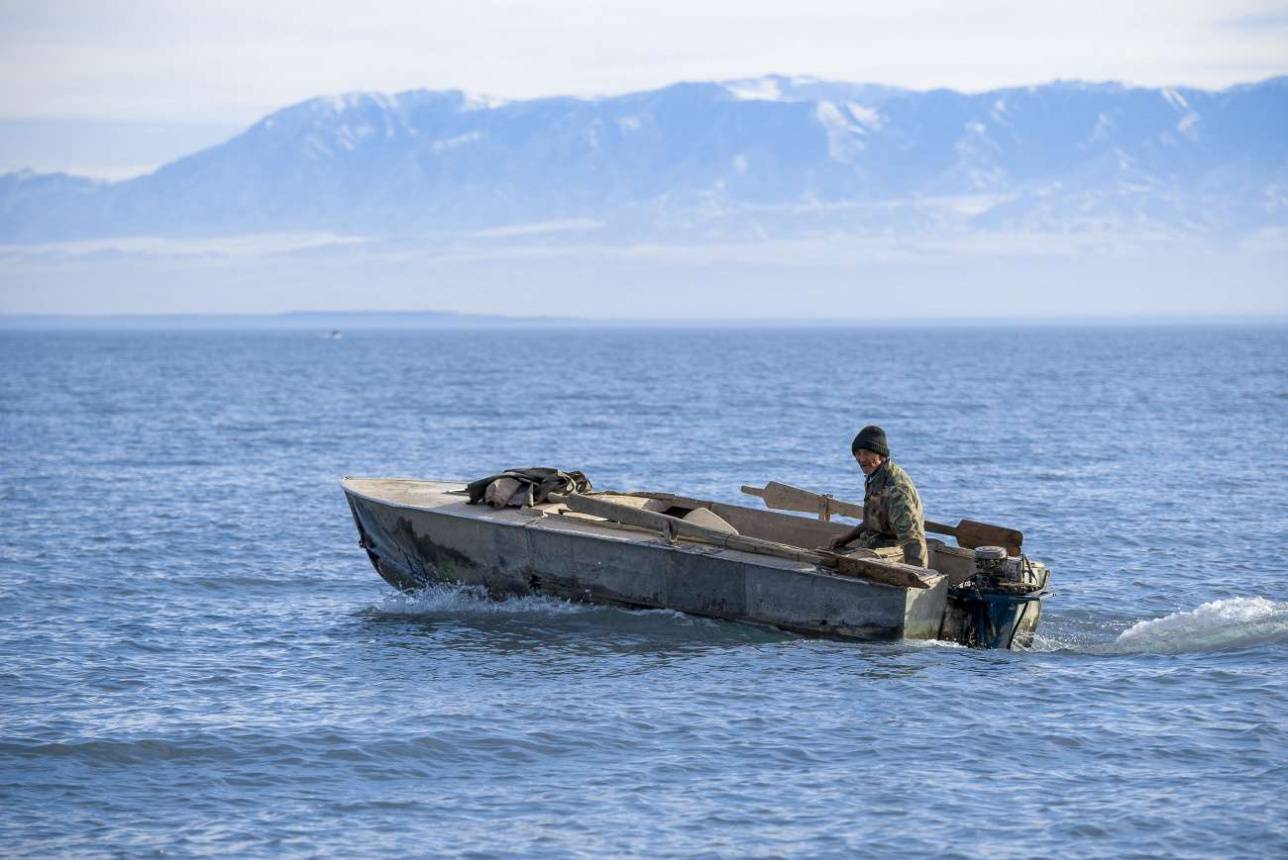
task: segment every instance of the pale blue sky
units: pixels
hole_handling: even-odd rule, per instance
[[[1067,79],[1218,88],[1288,73],[1288,2],[1185,0],[901,2],[717,0],[393,2],[222,0],[0,1],[0,172],[26,167],[114,178],[134,175],[235,134],[267,112],[314,96],[352,91],[458,88],[503,98],[607,94],[657,87],[680,80],[721,80],[777,73],[928,88],[941,86],[970,91]],[[1272,231],[1217,250],[1178,242],[1031,251],[1021,238],[999,250],[974,244],[957,254],[919,245],[890,260],[886,248],[757,246],[755,259],[711,258],[640,257],[639,248],[575,258],[439,260],[400,250],[382,256],[363,245],[286,254],[243,242],[232,248],[159,246],[0,250],[0,312],[266,312],[306,308],[431,308],[478,312],[601,316],[852,318],[1177,315],[1200,319],[1231,314],[1284,316],[1284,235]]]
[[[413,88],[457,88],[511,98],[553,94],[603,94],[655,87],[679,80],[749,77],[774,72],[926,88],[940,86],[972,90],[1069,78],[1218,88],[1288,72],[1288,3],[1257,0],[1172,0],[1017,2],[1010,0],[859,2],[852,0],[715,0],[607,0],[482,0],[450,2],[315,0],[306,4],[252,0],[115,0],[109,3],[80,0],[0,0],[0,121],[5,121],[0,171],[26,166],[111,176],[135,174],[203,143],[214,143],[278,107],[317,95],[357,90],[396,91]],[[52,147],[49,120],[86,122],[68,143]]]

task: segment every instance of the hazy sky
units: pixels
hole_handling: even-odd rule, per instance
[[[972,0],[966,2],[823,0],[543,0],[420,0],[315,0],[307,3],[231,0],[0,0],[0,172],[26,167],[116,178],[141,172],[235,134],[268,112],[314,96],[357,90],[460,89],[512,99],[554,94],[597,95],[652,88],[681,80],[717,80],[779,73],[927,88],[983,89],[1069,79],[1217,88],[1288,73],[1288,3],[1253,0]],[[861,259],[822,270],[787,251],[769,261],[660,261],[613,258],[535,263],[373,260],[362,248],[277,270],[279,257],[227,259],[204,248],[191,260],[174,251],[112,250],[67,263],[0,257],[0,312],[268,311],[294,308],[409,307],[501,312],[653,316],[662,305],[684,315],[864,316],[878,293],[884,316],[1284,313],[1282,236],[1267,251],[1214,253],[1182,246],[1121,258],[1109,253],[1026,255],[1016,250],[969,260],[940,253],[910,253],[908,263]]]
[[[319,94],[347,91],[453,87],[510,97],[610,93],[653,87],[682,79],[717,79],[777,72],[902,85],[978,89],[1067,78],[1219,87],[1288,72],[1288,3],[1235,0],[1050,0],[983,0],[936,2],[925,0],[711,0],[477,0],[445,2],[406,0],[313,0],[304,4],[255,0],[0,0],[0,119],[44,118],[248,123],[269,110]]]
[[[1167,240],[1158,236],[993,234],[956,237],[859,235],[682,246],[641,243],[551,245],[538,237],[513,243],[391,244],[320,234],[284,234],[183,240],[141,237],[24,247],[0,245],[0,313],[267,313],[306,309],[430,309],[526,316],[576,316],[609,319],[844,319],[1166,317],[1206,320],[1240,317],[1282,321],[1288,318],[1288,297],[1281,274],[1288,269],[1288,230],[1231,242],[1204,242],[1189,234]]]

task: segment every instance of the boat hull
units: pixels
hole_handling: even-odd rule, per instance
[[[377,572],[397,589],[412,590],[437,582],[479,586],[496,597],[542,593],[571,600],[643,608],[666,608],[707,617],[767,625],[802,634],[864,640],[931,639],[940,635],[948,586],[946,579],[927,589],[901,588],[836,574],[811,564],[682,541],[672,543],[660,536],[533,509],[501,509],[468,505],[458,493],[465,485],[423,481],[349,478],[342,484],[363,546]]]

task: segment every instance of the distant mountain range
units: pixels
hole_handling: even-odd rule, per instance
[[[657,90],[595,99],[557,98],[495,103],[457,91],[346,95],[311,100],[273,113],[231,140],[176,161],[144,176],[116,183],[25,171],[0,176],[0,241],[19,243],[129,236],[191,237],[265,232],[316,231],[430,241],[466,234],[478,238],[561,233],[600,240],[723,239],[895,231],[1120,231],[1241,235],[1288,226],[1288,76],[1214,92],[1065,82],[971,94],[945,90],[917,92],[877,86],[771,76],[755,80],[678,84]]]

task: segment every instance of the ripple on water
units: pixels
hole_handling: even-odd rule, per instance
[[[1288,675],[1284,559],[1247,548],[1288,544],[1282,369],[1288,362],[1283,328],[1215,329],[828,330],[667,330],[347,333],[341,341],[285,333],[0,335],[3,538],[0,542],[0,790],[7,849],[25,855],[141,854],[511,856],[1288,856],[1288,834],[1276,813],[1288,788]],[[600,486],[661,488],[744,503],[739,485],[777,479],[861,499],[846,446],[857,425],[884,422],[934,519],[973,517],[1020,525],[1033,552],[1053,567],[1056,589],[1031,652],[978,652],[939,643],[836,643],[661,611],[636,612],[535,597],[495,601],[456,587],[398,596],[370,570],[337,483],[344,473],[460,478],[533,462],[585,469]],[[1194,458],[1194,427],[1225,442],[1219,458]],[[836,372],[818,370],[822,342]]]

